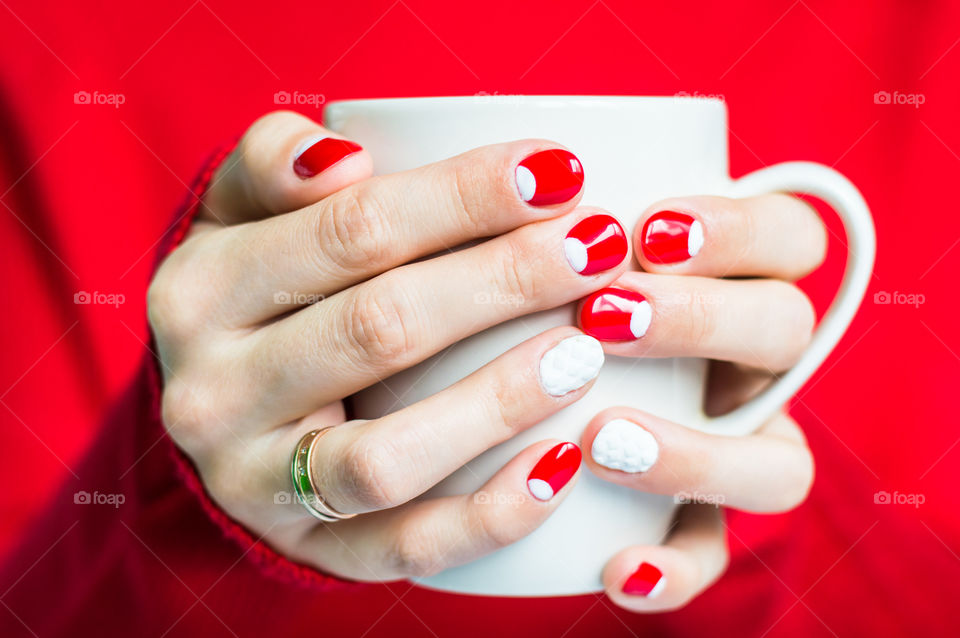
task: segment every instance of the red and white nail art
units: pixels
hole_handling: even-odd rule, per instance
[[[515,177],[518,191],[522,200],[534,206],[550,205],[569,201],[581,190],[584,180],[583,168],[578,158],[571,152],[561,149],[552,149],[532,154],[519,163],[515,172]]]
[[[564,253],[568,262],[574,271],[582,275],[591,275],[614,267],[621,263],[627,254],[628,246],[623,228],[612,215],[598,214],[583,219],[570,230],[563,243]]]
[[[662,592],[666,585],[666,580],[660,569],[649,563],[643,561],[636,571],[631,574],[624,583],[622,590],[626,594],[643,596],[647,598],[655,598]]]
[[[548,451],[535,466],[528,476],[527,485],[530,492],[537,500],[548,501],[568,483],[580,466],[582,455],[580,448],[576,444],[569,442],[565,442],[557,445]]]
[[[585,333],[602,341],[626,341],[640,338],[645,335],[652,321],[653,310],[651,305],[642,294],[627,290],[612,288],[605,288],[595,292],[586,298],[581,307],[579,317],[581,327]]]
[[[704,241],[704,234],[701,222],[688,214],[671,211],[661,211],[650,217],[645,224],[642,233],[643,253],[648,260],[655,263],[676,263],[696,256],[702,248]]]
[[[319,139],[314,138],[302,144],[296,155],[293,166],[295,174],[304,179],[312,177],[330,168],[347,157],[362,150],[361,146],[348,140],[326,137]]]

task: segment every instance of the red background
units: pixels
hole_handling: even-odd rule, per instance
[[[318,627],[332,635],[483,634],[581,635],[687,635],[709,631],[753,636],[956,635],[960,628],[954,601],[960,576],[955,399],[960,347],[955,302],[960,232],[953,187],[960,163],[960,7],[950,3],[782,1],[758,3],[507,2],[445,3],[410,0],[346,3],[175,1],[160,3],[48,3],[0,1],[0,140],[0,298],[4,308],[0,348],[0,550],[11,562],[0,574],[0,633],[6,636],[134,632],[138,635],[256,635]],[[633,616],[592,595],[560,601],[489,601],[435,594],[400,584],[323,592],[268,580],[206,520],[177,483],[143,431],[144,294],[159,242],[206,156],[274,105],[273,94],[281,89],[338,98],[490,93],[720,94],[730,106],[731,169],[734,177],[777,161],[805,159],[836,166],[858,185],[874,210],[879,258],[865,304],[838,349],[795,401],[792,412],[805,428],[818,463],[818,477],[809,501],[794,512],[767,517],[730,513],[732,565],[727,576],[689,608],[653,619]],[[842,230],[830,216],[834,236],[827,266],[803,283],[823,312],[842,269]],[[97,489],[104,475],[127,486],[128,503],[113,513],[73,506],[72,492]],[[73,304],[77,291],[123,294],[120,307]],[[923,495],[921,506],[873,503],[877,490]],[[76,91],[123,95],[122,106],[74,104]],[[923,105],[876,104],[878,90],[923,95]],[[920,305],[873,303],[876,292],[923,295]],[[159,472],[148,488],[138,477]]]

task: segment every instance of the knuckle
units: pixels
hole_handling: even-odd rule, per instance
[[[713,447],[702,445],[690,445],[684,451],[685,463],[683,480],[677,493],[688,491],[702,491],[713,494],[713,486],[718,484],[720,478],[728,471],[726,466]]]
[[[360,437],[349,446],[340,460],[340,481],[342,486],[361,507],[370,510],[380,510],[395,507],[406,501],[406,484],[408,480],[399,461],[401,457],[389,442],[369,435]]]
[[[688,329],[684,339],[696,348],[702,347],[711,342],[715,336],[718,326],[716,319],[715,306],[704,301],[699,294],[686,294],[682,297],[690,303],[687,315],[687,323]]]
[[[487,208],[483,204],[483,199],[476,195],[483,189],[472,163],[462,163],[453,170],[450,188],[451,205],[463,225],[474,234],[480,235],[486,233],[489,226],[490,217],[487,212]]]
[[[351,188],[337,194],[331,198],[326,214],[320,215],[320,226],[319,239],[326,247],[330,241],[335,243],[335,258],[338,265],[347,271],[368,270],[375,264],[389,262],[394,242],[390,241],[389,230],[384,214],[384,206],[371,192],[369,188],[357,189]]]
[[[537,259],[525,242],[519,239],[510,238],[499,260],[500,273],[497,279],[508,297],[516,302],[517,307],[531,303],[539,297],[542,287],[537,275]]]
[[[492,382],[489,391],[489,401],[491,417],[496,424],[498,429],[503,431],[506,436],[511,436],[519,430],[519,422],[517,418],[517,407],[524,405],[524,401],[518,401],[510,383],[498,378]]]
[[[178,299],[175,288],[168,284],[164,269],[162,266],[149,285],[147,292],[147,310],[148,320],[154,332],[165,333],[168,326],[168,321],[177,315]]]
[[[163,264],[150,284],[147,293],[147,313],[150,326],[161,340],[184,340],[201,328],[208,316],[208,299],[205,291],[198,285],[197,278],[190,270],[179,266],[183,255],[175,253]]]
[[[394,538],[393,553],[394,566],[397,572],[406,576],[415,578],[431,576],[439,572],[444,566],[441,558],[443,554],[440,550],[438,540],[430,527],[409,523],[400,527]]]
[[[209,426],[213,422],[220,422],[217,407],[209,394],[197,390],[189,383],[175,378],[168,381],[164,389],[161,402],[161,415],[164,426],[172,439],[200,465],[200,460],[209,457],[215,445],[213,438],[214,430]]]
[[[479,506],[479,512],[477,516],[477,523],[482,537],[486,540],[485,544],[495,549],[503,548],[515,542],[524,536],[528,530],[523,525],[515,510],[509,506],[485,505]]]
[[[250,510],[251,505],[256,505],[258,501],[275,504],[274,495],[264,494],[273,484],[270,472],[260,470],[261,462],[249,459],[249,452],[245,452],[229,441],[225,441],[220,444],[219,453],[202,464],[197,463],[205,487],[225,511],[238,513]]]
[[[358,288],[352,304],[347,304],[349,327],[348,332],[355,346],[369,361],[388,362],[393,366],[402,366],[411,361],[416,349],[416,315],[413,311],[410,300],[401,287],[383,284],[375,286],[371,285]]]

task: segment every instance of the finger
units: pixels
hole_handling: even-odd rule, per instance
[[[607,352],[618,356],[669,357],[700,357],[736,362],[774,372],[789,369],[806,349],[811,339],[816,318],[811,302],[801,290],[792,284],[773,279],[729,280],[632,272],[625,272],[611,287],[595,291],[581,303],[578,318],[581,328],[587,333],[603,341]]]
[[[585,395],[604,362],[600,343],[568,326],[547,331],[515,347],[473,373],[435,395],[376,420],[354,421],[326,430],[314,446],[311,475],[327,503],[344,514],[393,508],[413,499],[487,449],[536,424]],[[322,418],[311,415],[295,428],[285,428],[283,435],[273,436],[269,453],[262,452],[241,470],[245,476],[258,475],[264,497],[285,489],[290,477],[283,472],[300,437],[321,424]],[[219,483],[238,483],[240,479],[225,477]],[[265,456],[274,460],[266,465],[259,461]]]
[[[582,167],[572,154],[545,141],[530,140],[478,148],[451,159],[409,171],[366,180],[299,211],[236,228],[220,236],[223,246],[216,256],[223,265],[225,256],[232,256],[222,304],[236,314],[238,322],[255,323],[327,296],[388,269],[426,255],[449,250],[469,240],[498,235],[525,224],[569,212],[577,202],[583,178]],[[531,197],[524,178],[517,182],[520,169],[540,184],[540,192]],[[257,246],[255,251],[237,250],[237,246]]]
[[[451,344],[505,320],[572,302],[615,278],[626,266],[627,246],[615,219],[595,211],[579,210],[561,218],[530,224],[477,246],[459,252],[399,267],[254,332],[239,350],[238,371],[245,378],[258,380],[256,394],[248,397],[253,416],[294,419],[330,401],[348,395],[423,360]],[[569,234],[578,234],[581,224],[596,225],[598,215],[609,230],[605,243],[616,244],[613,259],[596,258],[609,269],[590,274],[589,268],[577,273],[565,250]]]
[[[391,508],[415,498],[482,452],[532,426],[579,399],[588,391],[604,360],[600,343],[570,327],[552,329],[510,350],[476,372],[438,394],[379,419],[349,424],[329,431],[318,444],[314,454],[316,482],[332,506],[340,512],[351,513]]]
[[[515,457],[474,494],[435,498],[400,508],[364,515],[332,525],[315,527],[305,542],[298,545],[302,550],[301,559],[340,576],[366,581],[379,581],[432,575],[442,570],[474,560],[523,538],[544,522],[569,493],[576,481],[580,460],[580,451],[575,444],[550,440],[539,442],[527,448]],[[557,488],[550,498],[542,499],[543,494],[530,489],[529,485],[548,475],[554,478]]]
[[[640,263],[644,270],[651,272],[719,277],[732,276],[758,276],[792,280],[799,279],[819,267],[825,256],[827,242],[824,224],[812,206],[794,196],[778,193],[741,199],[707,196],[668,199],[657,203],[644,212],[635,230],[635,243]]]
[[[218,168],[206,194],[202,219],[222,224],[231,225],[298,209],[318,201],[334,192],[368,177],[373,173],[371,156],[358,145],[335,134],[306,117],[290,111],[279,111],[263,116],[250,127],[233,151]]]
[[[585,431],[581,441],[590,469],[602,479],[645,492],[674,495],[678,502],[706,502],[754,512],[782,512],[797,506],[807,497],[814,475],[812,455],[797,424],[787,414],[779,414],[755,434],[739,437],[726,437],[699,432],[634,409],[618,407],[606,410],[592,420]]]
[[[678,514],[677,523],[671,535],[663,545],[630,547],[616,554],[605,566],[602,577],[605,591],[614,604],[630,611],[642,613],[659,612],[677,609],[685,605],[715,582],[725,570],[729,560],[723,515],[718,508],[706,505],[682,507]]]

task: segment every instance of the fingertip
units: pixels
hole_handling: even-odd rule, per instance
[[[580,458],[579,447],[572,443],[554,439],[546,439],[530,445],[515,456],[478,490],[467,497],[467,506],[479,520],[486,540],[482,545],[488,548],[505,546],[521,539],[541,525],[565,499],[575,485],[579,474]]]
[[[593,384],[605,361],[602,345],[592,336],[577,331],[568,333],[566,337],[553,341],[549,348],[545,349],[540,357],[537,368],[540,385],[544,393],[556,399],[561,399],[569,396],[581,396]]]
[[[560,503],[574,486],[582,461],[582,452],[579,446],[573,442],[550,440],[534,445],[531,455],[536,460],[526,477],[525,482],[528,494],[541,503]]]
[[[509,179],[511,189],[516,197],[526,206],[535,210],[541,218],[545,212],[555,214],[572,209],[581,200],[585,178],[585,171],[582,163],[576,154],[559,143],[545,139],[518,140],[509,155],[510,159]]]
[[[600,478],[630,488],[659,493],[663,476],[662,472],[655,471],[662,463],[662,457],[669,442],[663,439],[661,421],[646,413],[628,407],[613,407],[598,413],[586,426],[581,437],[580,444],[584,452],[584,461],[591,472]]]
[[[582,461],[582,451],[576,443],[555,438],[548,438],[529,445],[507,462],[477,493],[513,494],[518,495],[514,499],[527,505],[535,505],[532,511],[537,512],[537,516],[544,516],[544,508],[550,508],[563,500],[573,488],[577,481]]]
[[[627,234],[619,220],[611,213],[603,209],[590,206],[580,206],[569,214],[571,222],[563,241],[564,256],[571,269],[582,277],[593,277],[597,279],[611,280],[626,271],[630,263],[630,245]]]
[[[370,176],[372,172],[372,157],[359,143],[334,135],[325,129],[311,134],[300,140],[294,149],[290,163],[295,175],[302,181],[312,180],[310,186],[319,189],[323,192],[332,192]],[[317,184],[322,180],[324,184]]]
[[[354,142],[346,140],[303,115],[290,111],[275,111],[260,117],[246,131],[231,154],[220,166],[205,198],[213,217],[225,224],[241,223],[295,210],[311,204],[344,187],[369,177],[372,173],[372,160],[369,154]]]
[[[704,248],[708,229],[708,222],[696,207],[683,200],[665,200],[650,207],[643,213],[634,230],[634,242],[636,256],[642,268],[649,272],[682,273],[693,267],[692,263]]]
[[[696,593],[700,582],[699,569],[695,561],[679,549],[662,546],[635,546],[622,551],[613,557],[604,568],[602,579],[604,590],[613,603],[624,609],[638,613],[660,612],[679,608],[687,604]]]
[[[583,449],[587,451],[588,463],[592,470],[603,478],[611,478],[618,481],[628,481],[632,484],[641,475],[651,470],[659,459],[661,443],[655,435],[636,418],[629,419],[617,416],[594,424],[584,433],[582,441]]]

